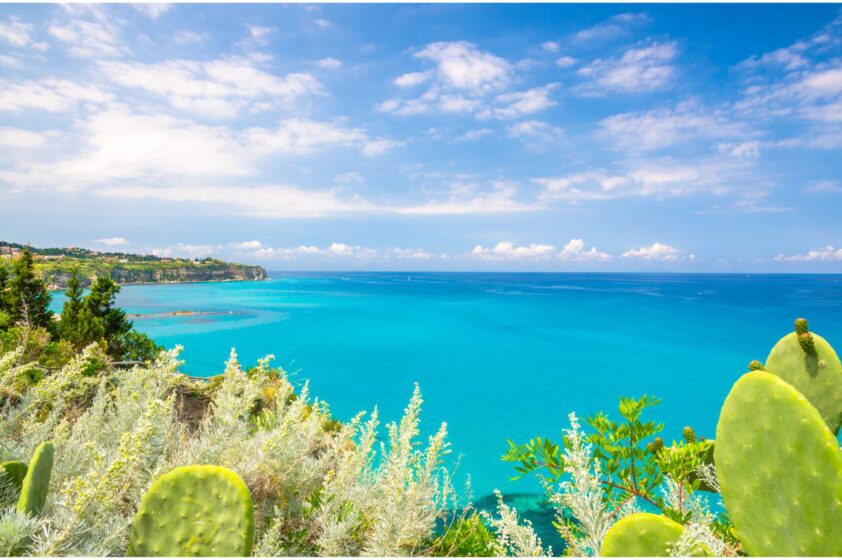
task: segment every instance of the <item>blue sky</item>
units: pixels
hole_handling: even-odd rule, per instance
[[[0,239],[50,246],[65,245],[194,257],[212,256],[262,264],[270,269],[507,270],[842,271],[842,11],[835,5],[74,5],[0,5]]]

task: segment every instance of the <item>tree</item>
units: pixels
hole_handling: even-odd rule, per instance
[[[71,343],[76,349],[80,349],[103,338],[105,331],[102,319],[96,316],[88,307],[83,299],[83,290],[77,268],[71,273],[65,293],[68,299],[64,304],[58,329],[60,338]]]
[[[101,322],[103,331],[102,335],[106,341],[109,355],[119,359],[122,355],[126,335],[132,330],[133,324],[126,317],[125,312],[115,306],[116,296],[121,288],[109,277],[98,277],[84,301],[86,310],[91,317]]]
[[[12,323],[16,323],[26,319],[32,327],[43,327],[50,331],[54,330],[54,325],[52,321],[52,313],[49,309],[50,296],[45,283],[35,274],[33,257],[29,248],[25,247],[18,258],[12,263],[11,276],[7,281],[6,298],[7,312]]]
[[[6,299],[6,292],[9,276],[8,268],[5,262],[5,258],[0,261],[0,329],[3,329],[10,325],[10,318],[8,312],[8,307]]]

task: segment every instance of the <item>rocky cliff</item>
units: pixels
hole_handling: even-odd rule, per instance
[[[230,263],[212,258],[197,259],[175,258],[117,252],[101,252],[77,247],[55,248],[43,248],[29,247],[35,262],[35,270],[48,284],[49,289],[65,289],[73,271],[77,270],[85,287],[98,277],[109,276],[119,284],[136,284],[262,280],[267,278],[266,270],[259,266]],[[0,267],[17,258],[24,248],[22,244],[0,241]]]
[[[135,264],[121,264],[99,263],[94,267],[89,266],[79,267],[83,285],[87,286],[97,277],[105,275],[109,276],[120,285],[131,284],[209,282],[263,280],[267,278],[266,270],[259,266],[227,263],[191,263],[187,265],[175,262],[170,267],[168,263],[157,263],[153,265]],[[38,270],[50,289],[65,289],[74,267],[72,262],[51,263],[47,266],[35,265]]]

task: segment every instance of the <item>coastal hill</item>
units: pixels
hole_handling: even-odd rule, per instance
[[[266,270],[259,266],[230,263],[210,258],[198,260],[141,255],[117,252],[100,252],[76,247],[60,248],[41,248],[29,247],[35,260],[35,268],[51,289],[64,289],[73,269],[78,269],[84,286],[88,286],[95,277],[108,276],[119,284],[131,284],[234,281],[267,279]],[[0,241],[0,261],[15,258],[25,245]]]

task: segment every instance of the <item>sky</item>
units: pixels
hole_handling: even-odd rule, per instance
[[[411,270],[765,272],[842,272],[842,10],[836,5],[608,5],[403,4],[397,5],[0,4],[0,239],[42,246],[67,246],[258,263],[270,270]]]

